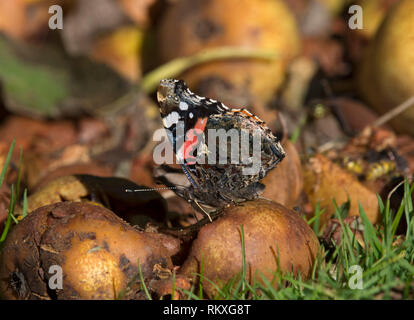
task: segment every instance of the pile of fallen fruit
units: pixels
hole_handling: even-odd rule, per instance
[[[65,27],[58,32],[47,29],[51,1],[16,0],[14,5],[0,4],[0,118],[0,170],[7,167],[0,191],[0,296],[4,299],[184,299],[201,288],[205,298],[220,298],[219,289],[242,275],[249,281],[269,282],[277,289],[277,272],[288,273],[305,280],[311,277],[314,264],[331,245],[341,240],[341,226],[334,215],[338,206],[347,206],[348,213],[343,222],[349,225],[357,241],[362,241],[362,232],[358,227],[361,205],[370,222],[375,225],[381,218],[377,194],[383,199],[389,198],[391,207],[398,210],[404,191],[403,181],[410,181],[414,170],[414,102],[414,65],[412,60],[414,29],[414,2],[410,0],[352,1],[363,7],[365,28],[352,30],[348,25],[350,0],[182,0],[178,1],[104,0],[99,13],[89,14],[95,0],[64,1]],[[192,92],[200,96],[218,100],[231,108],[245,108],[263,120],[280,142],[287,156],[260,181],[266,187],[257,198],[221,207],[208,216],[168,184],[165,177],[173,178],[176,185],[188,185],[189,181],[178,163],[167,168],[154,162],[153,153],[158,144],[153,133],[163,127],[154,87],[163,78],[185,79]],[[56,279],[56,265],[62,270],[62,286],[50,286]],[[215,48],[231,49],[226,56],[214,57]],[[213,55],[205,60],[196,55],[205,50]],[[25,27],[14,28],[13,21],[26,21]],[[180,60],[184,57],[197,57],[197,62]],[[256,49],[246,54],[236,49]],[[175,67],[180,63],[188,63],[187,68]],[[404,234],[404,222],[397,232]]]

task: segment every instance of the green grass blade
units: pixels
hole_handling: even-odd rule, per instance
[[[243,225],[240,225],[240,235],[241,239],[242,255],[242,292],[244,293],[246,289],[246,284],[245,286],[246,278],[246,262],[245,249],[245,245],[244,232]],[[243,298],[245,298],[244,295]]]
[[[382,212],[386,209],[385,208],[384,204],[379,194],[376,194],[377,200],[379,207],[380,212]]]
[[[23,199],[23,206],[22,215],[22,219],[26,217],[28,209],[27,193],[27,189],[24,190]]]
[[[141,284],[142,287],[148,300],[152,300],[152,298],[145,283],[143,276],[139,259],[138,260],[138,271]]]
[[[10,228],[15,204],[15,199],[14,187],[12,184],[11,189],[11,196],[9,208],[8,213],[8,215],[4,229],[0,238],[0,243],[4,242],[6,238]]]
[[[16,139],[13,139],[13,140],[9,149],[9,151],[5,162],[1,173],[0,176],[0,187],[1,187],[5,178],[7,170],[9,166],[9,164],[11,160],[12,155],[14,147],[15,147]]]
[[[360,216],[363,222],[364,228],[364,238],[369,242],[365,243],[376,249],[378,253],[382,253],[383,251],[381,243],[378,238],[376,232],[375,228],[369,220],[362,206],[360,201],[358,201],[359,210]]]
[[[16,198],[19,198],[20,194],[21,177],[22,171],[22,156],[23,152],[21,146],[20,149],[19,161],[18,168],[18,173],[16,185]]]
[[[173,271],[172,280],[172,291],[171,300],[175,300],[176,284],[176,275],[175,271]]]

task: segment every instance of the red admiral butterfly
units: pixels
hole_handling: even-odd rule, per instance
[[[160,82],[157,94],[162,121],[179,163],[190,184],[188,188],[180,188],[175,184],[164,177],[158,180],[173,189],[175,193],[190,202],[195,209],[202,212],[209,217],[207,206],[214,210],[223,208],[232,203],[236,203],[257,198],[265,187],[259,181],[285,157],[285,153],[279,141],[263,121],[245,109],[230,109],[222,103],[212,99],[201,97],[191,92],[183,80],[165,79]],[[237,157],[240,149],[244,155],[241,160]]]

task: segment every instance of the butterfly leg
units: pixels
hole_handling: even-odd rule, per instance
[[[220,192],[218,196],[227,203],[225,206],[227,208],[231,206],[231,205],[238,206],[239,206],[242,201],[237,201],[233,198],[225,195],[226,194],[221,193]]]
[[[266,140],[270,147],[272,151],[276,156],[277,157],[280,159],[279,162],[285,157],[285,153],[280,150],[279,149],[277,146],[273,145],[270,141],[266,139]]]

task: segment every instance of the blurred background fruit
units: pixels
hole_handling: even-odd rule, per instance
[[[152,5],[158,1],[156,0],[118,0],[119,5],[123,8],[123,10],[127,16],[134,21],[138,26],[143,27],[148,26],[151,22],[150,16],[149,12]]]
[[[5,0],[0,0],[0,31],[4,32],[15,39],[24,40],[31,40],[41,37],[49,31],[48,22],[51,15],[48,13],[50,5],[58,4],[64,7],[65,12],[69,12],[76,0],[55,1],[53,0],[15,0],[11,1]]]
[[[384,113],[394,108],[414,95],[414,43],[412,40],[414,36],[414,20],[412,14],[414,11],[414,2],[409,0],[402,0],[396,5],[390,11],[380,27],[374,39],[365,53],[365,57],[362,61],[357,79],[357,88],[370,105],[380,113]],[[396,131],[414,134],[414,108],[412,107],[395,118],[390,122]]]
[[[368,39],[372,39],[375,35],[377,31],[388,12],[395,3],[400,0],[360,0],[356,3],[361,6],[363,14],[363,29],[356,29],[356,33],[357,32],[361,34]]]
[[[96,40],[91,51],[90,55],[98,61],[106,63],[116,70],[126,78],[132,81],[136,81],[140,78],[142,73],[141,68],[141,49],[144,35],[142,30],[135,26],[123,26],[105,36],[102,36]]]
[[[283,1],[277,0],[257,0],[253,1],[241,0],[215,0],[211,1],[193,0],[184,0],[173,4],[167,11],[160,24],[157,35],[157,44],[159,60],[162,64],[175,58],[194,54],[208,48],[226,46],[274,50],[277,56],[274,61],[230,59],[208,63],[195,67],[181,75],[192,90],[200,95],[217,99],[230,106],[247,106],[254,109],[258,105],[267,103],[274,95],[284,80],[285,71],[288,63],[299,52],[300,44],[295,21],[290,11]],[[266,117],[263,110],[259,116]]]

